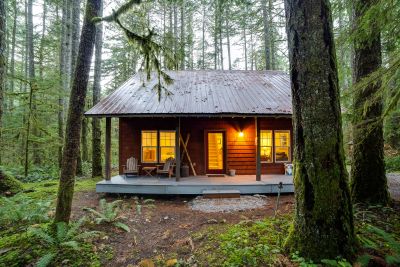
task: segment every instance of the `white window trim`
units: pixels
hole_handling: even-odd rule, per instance
[[[271,137],[271,146],[260,146],[260,151],[261,153],[261,148],[264,147],[271,147],[271,151],[272,155],[271,161],[261,161],[261,163],[271,164],[274,163],[274,154],[275,156],[274,151],[274,131],[269,129],[260,129],[260,135],[261,135],[261,131],[270,131],[272,136]],[[261,154],[260,157],[261,159]],[[261,138],[261,136],[259,137]],[[261,145],[261,142],[260,143]]]

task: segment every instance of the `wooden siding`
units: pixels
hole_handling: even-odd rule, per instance
[[[206,174],[206,167],[205,130],[224,130],[226,139],[225,142],[225,174],[230,169],[235,169],[238,175],[251,175],[256,173],[256,151],[255,128],[255,119],[251,117],[241,118],[181,118],[181,133],[184,140],[186,139],[186,135],[190,132],[190,139],[188,145],[188,150],[198,176]],[[120,130],[119,147],[119,170],[122,174],[122,165],[126,164],[126,159],[132,156],[137,158],[142,166],[154,166],[154,164],[141,163],[141,130],[174,130],[178,122],[178,118],[120,118],[119,123]],[[260,118],[260,129],[283,130],[292,130],[291,119],[285,118]],[[262,163],[262,174],[284,174],[284,165],[281,163]],[[243,131],[244,135],[242,138],[238,136],[238,131]]]

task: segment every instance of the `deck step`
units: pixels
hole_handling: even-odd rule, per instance
[[[202,193],[204,198],[240,198],[240,191],[238,190],[203,190]]]

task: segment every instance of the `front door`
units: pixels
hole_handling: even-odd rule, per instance
[[[206,156],[207,166],[207,173],[223,174],[225,166],[224,165],[224,132],[220,131],[213,131],[211,132],[207,132],[207,146],[206,144],[207,152]]]

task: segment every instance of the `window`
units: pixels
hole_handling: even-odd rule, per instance
[[[152,163],[157,162],[157,131],[142,131],[142,162],[148,162]]]
[[[273,161],[272,158],[272,131],[270,130],[261,130],[260,133],[260,142],[261,160],[262,162],[266,162],[270,163]]]
[[[160,153],[160,162],[164,162],[169,158],[175,158],[175,132],[173,131],[160,131],[160,141],[159,145]]]
[[[175,131],[159,131],[155,130],[153,131],[142,131],[142,162],[149,163],[165,162],[169,158],[175,158]]]
[[[274,132],[275,142],[275,162],[286,162],[290,161],[290,131],[286,130],[287,131],[280,130]]]

